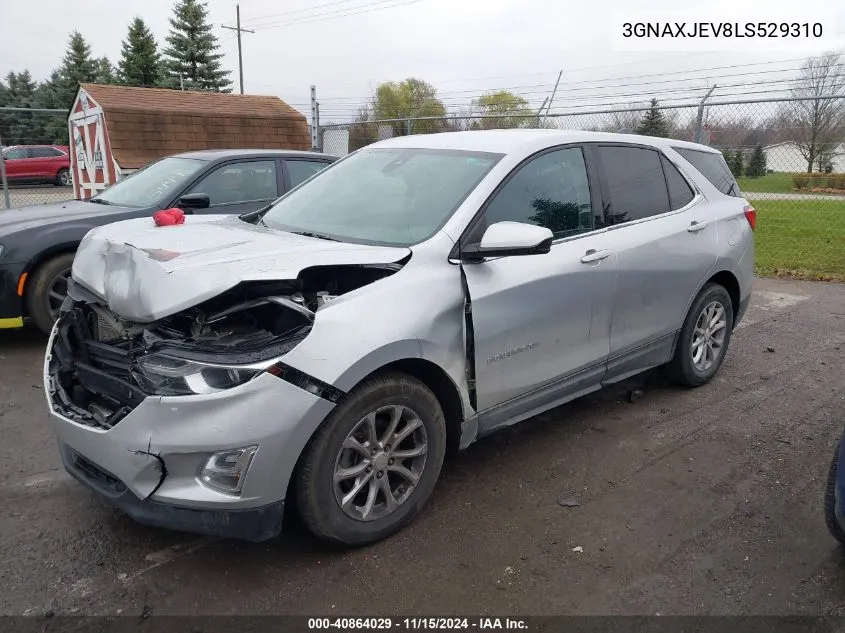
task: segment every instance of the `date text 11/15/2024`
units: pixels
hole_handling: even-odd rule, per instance
[[[451,629],[460,630],[528,630],[528,624],[524,619],[504,617],[478,617],[474,618],[458,617],[416,617],[396,618],[374,617],[335,617],[331,618],[308,618],[307,630],[375,631],[380,630],[447,630]]]

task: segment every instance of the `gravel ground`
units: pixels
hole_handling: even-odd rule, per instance
[[[0,333],[0,608],[0,614],[257,614],[612,614],[845,614],[845,558],[824,528],[821,501],[825,471],[845,421],[845,285],[758,280],[752,305],[716,381],[693,392],[668,386],[654,373],[566,405],[481,441],[445,464],[443,477],[423,514],[393,539],[357,551],[334,551],[314,541],[292,520],[281,542],[258,545],[196,537],[143,527],[105,506],[63,472],[48,425],[40,374],[44,338],[32,330]]]

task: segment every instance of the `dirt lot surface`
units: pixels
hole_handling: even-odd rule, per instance
[[[736,333],[725,365],[715,382],[692,392],[667,386],[656,374],[623,384],[549,412],[478,443],[446,463],[442,480],[422,516],[396,537],[365,549],[338,552],[315,542],[293,521],[281,542],[255,545],[172,533],[139,526],[104,505],[62,471],[48,423],[40,377],[43,337],[31,330],[0,335],[0,613],[161,614],[630,614],[845,614],[845,557],[823,527],[821,500],[825,472],[845,419],[845,285],[759,280],[745,321]],[[560,504],[575,499],[577,508]]]

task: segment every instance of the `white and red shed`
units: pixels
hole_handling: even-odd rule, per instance
[[[283,149],[308,150],[312,146],[306,117],[277,97],[82,83],[79,88],[68,118],[71,153],[71,171],[76,199],[87,199],[134,171],[158,159],[171,154],[202,149]]]

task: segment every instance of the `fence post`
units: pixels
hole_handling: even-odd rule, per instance
[[[717,86],[714,84],[701,100],[698,107],[695,134],[695,142],[700,144],[702,132],[703,119],[705,103]]]
[[[311,134],[312,150],[317,150],[319,147],[319,121],[318,106],[316,98],[316,86],[312,84],[310,88],[311,94]]]
[[[541,118],[542,112],[546,105],[548,101],[548,97],[546,97],[537,112],[536,119],[536,127],[539,128],[541,127]]]
[[[556,94],[557,89],[562,76],[562,69],[559,74],[551,96],[548,101],[548,106],[546,110],[546,114],[543,118],[542,125],[545,126],[546,117],[547,118],[551,108],[553,100]]]
[[[5,166],[5,157],[2,151],[2,137],[0,137],[0,180],[2,180],[2,185],[4,196],[4,202],[6,210],[10,208],[10,196],[9,194],[7,178]]]
[[[412,127],[413,121],[410,117],[406,119],[405,124],[406,122],[405,128],[406,126],[406,135],[411,135],[412,133]]]

